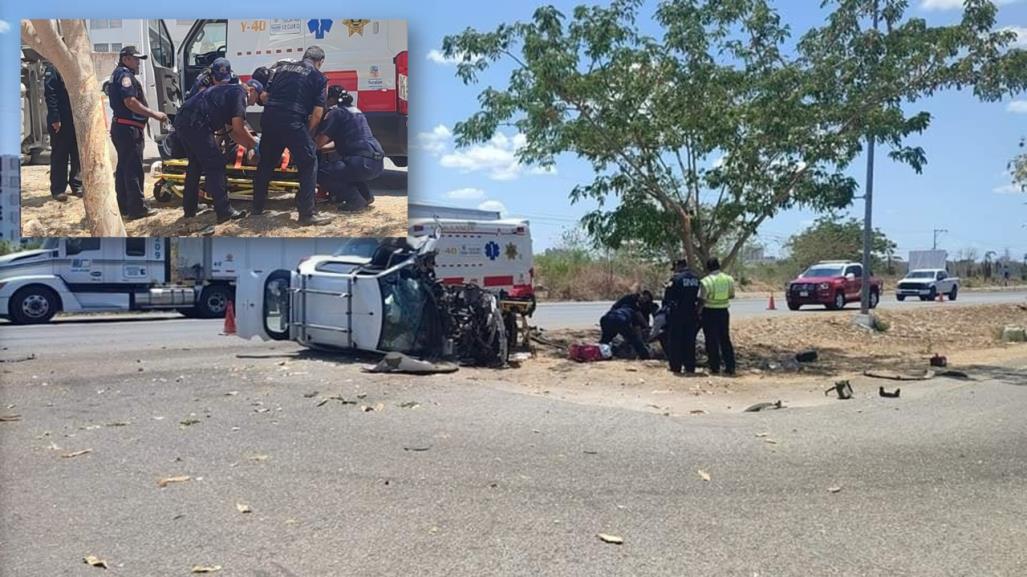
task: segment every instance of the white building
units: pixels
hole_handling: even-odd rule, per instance
[[[17,155],[2,155],[0,159],[0,240],[11,242],[18,242],[20,238],[20,161]]]

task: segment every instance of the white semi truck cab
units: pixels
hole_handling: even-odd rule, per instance
[[[176,310],[188,316],[211,318],[224,316],[228,302],[235,298],[235,285],[240,272],[293,267],[306,256],[334,251],[343,239],[136,238],[53,238],[45,241],[41,248],[0,257],[0,315],[20,324],[46,323],[59,312],[107,312],[157,310]]]

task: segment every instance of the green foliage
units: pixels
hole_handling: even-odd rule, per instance
[[[846,259],[858,262],[862,259],[862,249],[863,231],[862,222],[856,219],[840,220],[830,216],[826,216],[819,219],[811,226],[790,238],[787,244],[790,254],[789,260],[797,270],[802,270],[819,261]],[[898,246],[886,237],[882,231],[875,229],[872,238],[872,250],[871,254],[872,270],[876,272],[884,270],[883,261],[893,254]]]
[[[926,112],[907,112],[911,104],[942,89],[970,88],[982,100],[995,100],[1027,86],[1027,51],[1006,49],[1016,34],[994,30],[996,7],[988,0],[968,0],[959,24],[931,28],[923,19],[906,17],[908,0],[824,0],[832,12],[823,25],[802,35],[793,51],[791,33],[767,0],[664,0],[655,12],[660,38],[643,35],[636,24],[642,0],[614,0],[607,6],[578,6],[569,17],[550,6],[537,8],[531,21],[505,24],[485,33],[471,29],[443,39],[444,54],[460,59],[456,75],[470,85],[499,60],[511,61],[513,68],[505,88],[486,87],[479,95],[480,110],[455,126],[458,145],[487,141],[502,126],[515,126],[527,139],[517,156],[523,163],[552,166],[560,154],[571,153],[591,163],[596,177],[570,190],[570,200],[594,199],[600,204],[582,223],[600,245],[618,249],[630,240],[640,241],[660,252],[685,253],[694,263],[724,249],[722,261],[729,266],[759,225],[782,210],[800,206],[824,213],[850,205],[858,183],[844,173],[859,153],[868,134],[890,149],[890,157],[920,171],[927,160],[924,149],[906,144],[907,137],[926,131],[932,117]],[[880,23],[876,28],[868,22],[876,9]]]
[[[1027,192],[1027,153],[1021,153],[1015,157],[1008,165],[1008,169],[1012,178],[1014,185],[1019,186],[1021,191]],[[1020,148],[1023,149],[1027,145],[1027,141],[1021,139]]]

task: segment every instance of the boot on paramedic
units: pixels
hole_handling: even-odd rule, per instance
[[[343,91],[339,99],[339,105],[328,112],[320,128],[320,133],[317,137],[316,144],[319,151],[330,151],[334,149],[334,154],[329,153],[319,165],[318,184],[333,195],[340,209],[344,211],[359,211],[367,208],[375,200],[366,182],[377,178],[384,170],[384,152],[380,144],[373,135],[364,114],[353,105],[352,96]]]
[[[235,142],[251,151],[257,143],[245,126],[246,108],[256,102],[264,87],[257,80],[250,80],[243,84],[221,84],[206,89],[187,101],[176,116],[175,126],[189,159],[184,189],[183,206],[186,219],[197,215],[200,174],[205,176],[206,190],[213,199],[217,223],[221,223],[246,216],[246,214],[231,207],[225,185],[225,159],[214,135],[227,125]]]
[[[62,78],[56,69],[52,64],[47,64],[44,77],[44,94],[47,107],[47,129],[50,135],[51,147],[50,172],[50,189],[52,198],[63,203],[67,200],[66,190],[70,184],[72,194],[77,197],[83,196],[83,189],[80,177],[80,168],[79,155],[69,96]]]
[[[600,318],[601,336],[600,343],[608,345],[618,333],[632,346],[640,359],[649,359],[651,355],[642,338],[642,332],[647,325],[641,312],[631,307],[614,307]]]
[[[735,297],[734,281],[732,277],[722,272],[718,258],[711,258],[706,262],[708,274],[701,280],[700,295],[702,324],[711,374],[719,374],[722,361],[727,375],[734,375],[736,368],[735,352],[730,338],[729,300]]]
[[[144,218],[156,213],[145,204],[143,194],[144,176],[143,163],[144,135],[147,119],[152,118],[164,123],[169,119],[165,113],[148,108],[142,85],[136,76],[141,61],[148,56],[138,52],[134,46],[126,46],[120,51],[119,64],[113,72],[108,87],[108,96],[113,112],[110,134],[118,156],[115,173],[117,200],[121,214],[130,219]]]
[[[258,215],[263,212],[269,184],[284,149],[288,148],[298,173],[299,187],[296,199],[300,225],[322,225],[330,222],[331,218],[315,213],[315,190],[317,174],[317,160],[313,134],[322,117],[326,99],[327,78],[319,71],[325,59],[325,52],[315,45],[307,49],[301,62],[284,64],[276,69],[267,88],[269,94],[261,122],[263,131],[260,144],[258,170],[254,181],[253,212]]]
[[[213,86],[230,82],[233,78],[230,62],[227,58],[222,57],[214,60],[209,68],[204,69],[197,77],[193,85],[189,91],[185,96],[186,101],[204,90]]]
[[[675,374],[681,373],[683,368],[685,374],[694,374],[696,369],[696,338],[699,328],[699,302],[700,282],[697,276],[688,266],[686,259],[679,259],[675,266],[675,273],[665,289],[664,301],[670,311],[667,329],[668,335],[666,352],[670,371]]]

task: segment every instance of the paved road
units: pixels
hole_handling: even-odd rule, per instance
[[[534,323],[545,329],[571,328],[578,329],[597,326],[599,319],[613,303],[613,301],[565,303],[546,303],[540,304],[533,318]],[[942,303],[928,303],[913,301],[898,302],[893,295],[887,295],[879,306],[885,309],[902,309],[911,310],[926,307],[957,306],[979,304],[998,304],[1024,302],[1027,298],[1027,291],[1008,291],[978,292],[966,291],[960,293],[957,301]],[[732,302],[731,313],[734,318],[807,314],[841,314],[858,312],[859,305],[851,302],[843,311],[828,311],[821,307],[805,307],[797,312],[789,311],[782,296],[779,292],[776,296],[777,311],[767,311],[768,298],[740,298]]]
[[[290,343],[248,343],[229,337],[196,337],[220,327],[215,321],[166,320],[133,322],[74,322],[42,327],[1,327],[0,415],[20,414],[21,421],[0,422],[0,576],[189,575],[193,565],[221,565],[218,575],[255,577],[495,575],[567,576],[662,575],[774,576],[1027,575],[1027,403],[1027,358],[1010,370],[980,369],[981,382],[921,385],[927,393],[894,400],[862,395],[852,401],[770,413],[664,417],[656,413],[590,406],[517,393],[455,375],[420,378],[362,374],[357,364],[303,352]],[[318,400],[336,394],[383,410],[370,412],[332,400],[318,408]],[[109,571],[91,568],[81,561],[89,553],[109,562]],[[187,474],[192,480],[159,488],[158,479]],[[620,535],[624,545],[604,544],[596,533]],[[239,513],[236,504],[247,504],[253,513]],[[32,351],[37,359],[17,361]]]

